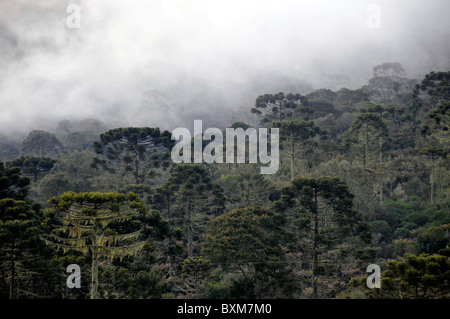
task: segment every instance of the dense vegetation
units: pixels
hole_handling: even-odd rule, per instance
[[[260,175],[259,164],[175,164],[170,159],[171,133],[154,128],[109,128],[97,120],[62,120],[54,132],[32,130],[21,144],[0,136],[0,211],[0,298],[450,298],[450,159],[450,72],[431,72],[419,81],[405,78],[399,63],[387,63],[374,67],[374,76],[367,85],[357,90],[342,89],[336,92],[324,88],[305,95],[294,93],[261,94],[249,111],[255,121],[229,123],[228,127],[276,127],[280,129],[280,168],[275,175]],[[81,289],[67,289],[66,266],[77,263],[82,270]],[[379,264],[382,270],[381,289],[367,289],[368,264]]]

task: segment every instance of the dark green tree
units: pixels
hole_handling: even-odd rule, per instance
[[[275,205],[276,209],[283,212],[292,211],[295,224],[299,232],[300,248],[307,259],[312,258],[312,277],[313,297],[318,298],[318,285],[317,281],[320,271],[319,263],[321,255],[334,246],[343,239],[356,233],[356,227],[361,218],[359,214],[352,209],[352,201],[354,196],[350,193],[345,183],[336,178],[322,177],[317,179],[303,178],[297,178],[291,181],[290,185],[283,188],[281,198]]]
[[[57,161],[54,159],[46,157],[39,157],[29,156],[25,157],[23,156],[8,163],[8,167],[12,167],[16,166],[21,168],[22,172],[31,176],[35,182],[37,181],[39,176],[42,176],[49,172]]]
[[[275,120],[278,121],[283,121],[292,116],[294,110],[299,104],[303,103],[307,103],[307,99],[299,94],[294,94],[290,93],[286,95],[281,92],[276,94],[266,94],[258,96],[255,103],[255,107],[251,109],[251,112],[261,117],[261,122],[266,125]]]
[[[295,178],[295,165],[296,159],[300,150],[305,148],[306,143],[312,139],[315,136],[320,133],[319,127],[315,126],[313,121],[299,121],[274,121],[272,126],[279,128],[281,137],[282,146],[288,155],[290,159],[290,165],[291,179]]]
[[[440,158],[445,158],[447,154],[448,153],[444,150],[438,147],[434,146],[429,146],[419,151],[419,154],[425,155],[431,159],[431,163],[430,182],[431,187],[430,192],[430,203],[434,205],[434,189],[435,185],[434,178],[435,165],[436,161]]]
[[[203,253],[214,263],[219,263],[224,271],[239,271],[241,276],[232,280],[230,289],[231,296],[235,298],[258,298],[291,297],[295,293],[299,291],[299,287],[292,275],[291,270],[287,265],[281,243],[282,226],[284,219],[276,213],[267,210],[254,207],[236,209],[225,213],[212,220],[208,226],[208,230],[203,242]]]
[[[212,264],[210,260],[205,258],[201,256],[195,257],[189,257],[184,260],[181,265],[181,279],[178,285],[181,290],[185,293],[188,298],[205,298],[205,296],[208,292],[208,287],[207,285],[212,276]]]
[[[411,254],[407,254],[400,260],[392,260],[387,263],[387,270],[383,271],[381,275],[381,288],[368,290],[366,282],[368,277],[354,278],[350,281],[351,286],[361,287],[370,298],[418,299],[446,299],[450,297],[450,263],[448,257],[437,255],[422,254],[418,256]]]
[[[164,190],[175,191],[176,196],[172,198],[174,202],[172,206],[174,210],[183,215],[183,224],[186,229],[186,233],[188,250],[188,256],[193,258],[194,250],[194,234],[200,228],[204,227],[205,221],[212,216],[222,213],[225,199],[223,195],[223,189],[218,185],[212,182],[211,176],[205,166],[196,164],[179,164],[173,170],[170,177],[164,186]],[[166,198],[166,203],[170,202],[171,198]]]
[[[416,85],[413,91],[413,102],[410,108],[415,112],[416,112],[425,106],[426,110],[432,110],[437,106],[442,104],[443,102],[450,101],[450,71],[446,72],[436,72],[432,71],[425,76],[421,83]]]
[[[50,238],[43,238],[48,245],[64,252],[75,251],[90,253],[92,258],[91,277],[91,289],[90,296],[92,300],[98,298],[98,287],[99,283],[98,274],[99,262],[103,259],[121,258],[137,254],[146,243],[138,240],[141,233],[141,229],[128,233],[123,234],[107,226],[113,223],[121,223],[136,217],[139,210],[143,208],[143,204],[137,195],[131,193],[127,196],[119,193],[83,193],[67,192],[58,197],[53,197],[48,202],[53,206],[47,213],[48,218],[57,217],[63,218],[61,224],[51,232]]]
[[[380,164],[383,159],[383,138],[386,134],[386,130],[387,128],[381,115],[374,112],[365,112],[359,114],[357,118],[353,123],[351,127],[347,132],[347,142],[352,146],[362,146],[360,152],[362,153],[363,163],[363,167],[367,168],[369,163],[370,147],[371,139],[375,140],[378,139],[378,160]]]
[[[13,167],[9,168],[5,167],[4,163],[0,161],[0,199],[9,198],[20,200],[25,200],[28,194],[30,179],[23,176],[20,167]]]
[[[94,142],[94,149],[97,154],[92,164],[96,168],[100,166],[111,172],[116,172],[122,170],[123,173],[131,172],[133,176],[135,185],[143,183],[148,172],[144,171],[144,163],[147,162],[151,168],[160,167],[167,168],[170,164],[170,155],[168,151],[173,144],[170,132],[166,131],[161,133],[159,128],[138,128],[130,127],[128,128],[119,128],[108,131],[100,135],[100,142]]]
[[[16,200],[9,198],[0,199],[0,296],[6,297],[2,288],[4,282],[8,282],[8,292],[7,297],[13,299],[26,297],[26,291],[31,294],[32,290],[29,285],[33,282],[32,268],[37,268],[33,264],[36,260],[36,252],[39,248],[39,235],[40,233],[38,228],[39,222],[37,213],[32,209],[31,205],[22,200]]]

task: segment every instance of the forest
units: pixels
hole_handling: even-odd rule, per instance
[[[421,79],[409,79],[399,63],[384,63],[373,68],[373,77],[359,89],[318,89],[306,94],[295,92],[262,92],[247,109],[248,117],[237,122],[224,124],[224,128],[278,128],[280,133],[280,165],[276,174],[260,174],[261,163],[173,163],[170,153],[175,143],[169,131],[154,127],[110,127],[99,119],[65,119],[58,122],[55,130],[31,130],[21,142],[0,135],[0,299],[346,299],[445,299],[450,297],[450,72],[430,72]],[[381,288],[367,288],[367,267],[372,264],[380,265]],[[79,287],[69,288],[67,266],[77,264],[81,273]]]

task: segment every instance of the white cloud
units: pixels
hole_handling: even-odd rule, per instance
[[[435,67],[448,67],[449,37],[449,23],[446,15],[450,6],[446,0],[376,1],[381,9],[381,29],[368,29],[366,23],[368,1],[230,0],[226,1],[202,0],[118,1],[85,0],[73,1],[43,0],[22,1],[0,3],[0,131],[18,128],[18,122],[26,129],[42,126],[61,118],[95,117],[107,121],[116,120],[129,125],[155,125],[172,128],[190,120],[190,116],[202,116],[226,122],[234,110],[251,108],[255,95],[280,83],[271,83],[271,75],[276,81],[283,76],[306,81],[317,88],[324,84],[327,75],[346,74],[352,78],[355,88],[372,76],[372,66],[387,61],[399,61],[411,75],[424,73]],[[69,3],[80,4],[82,22],[81,29],[68,29],[65,24],[66,8]],[[259,87],[254,83],[266,83]]]

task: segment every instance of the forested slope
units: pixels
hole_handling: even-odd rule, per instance
[[[358,90],[342,89],[335,91],[323,88],[304,95],[294,92],[267,92],[257,97],[254,105],[247,107],[253,121],[228,123],[222,127],[264,127],[280,129],[280,168],[275,175],[261,175],[258,164],[174,164],[169,152],[174,144],[170,132],[154,128],[110,128],[98,120],[63,120],[54,132],[34,130],[20,143],[0,137],[0,226],[0,298],[356,298],[448,298],[450,294],[450,172],[450,72],[431,72],[420,80],[408,79],[399,63],[385,63],[374,68],[374,77]],[[368,264],[378,264],[382,271],[381,289],[368,290],[365,279]],[[74,263],[80,266],[82,273],[81,289],[68,289],[66,267]]]

